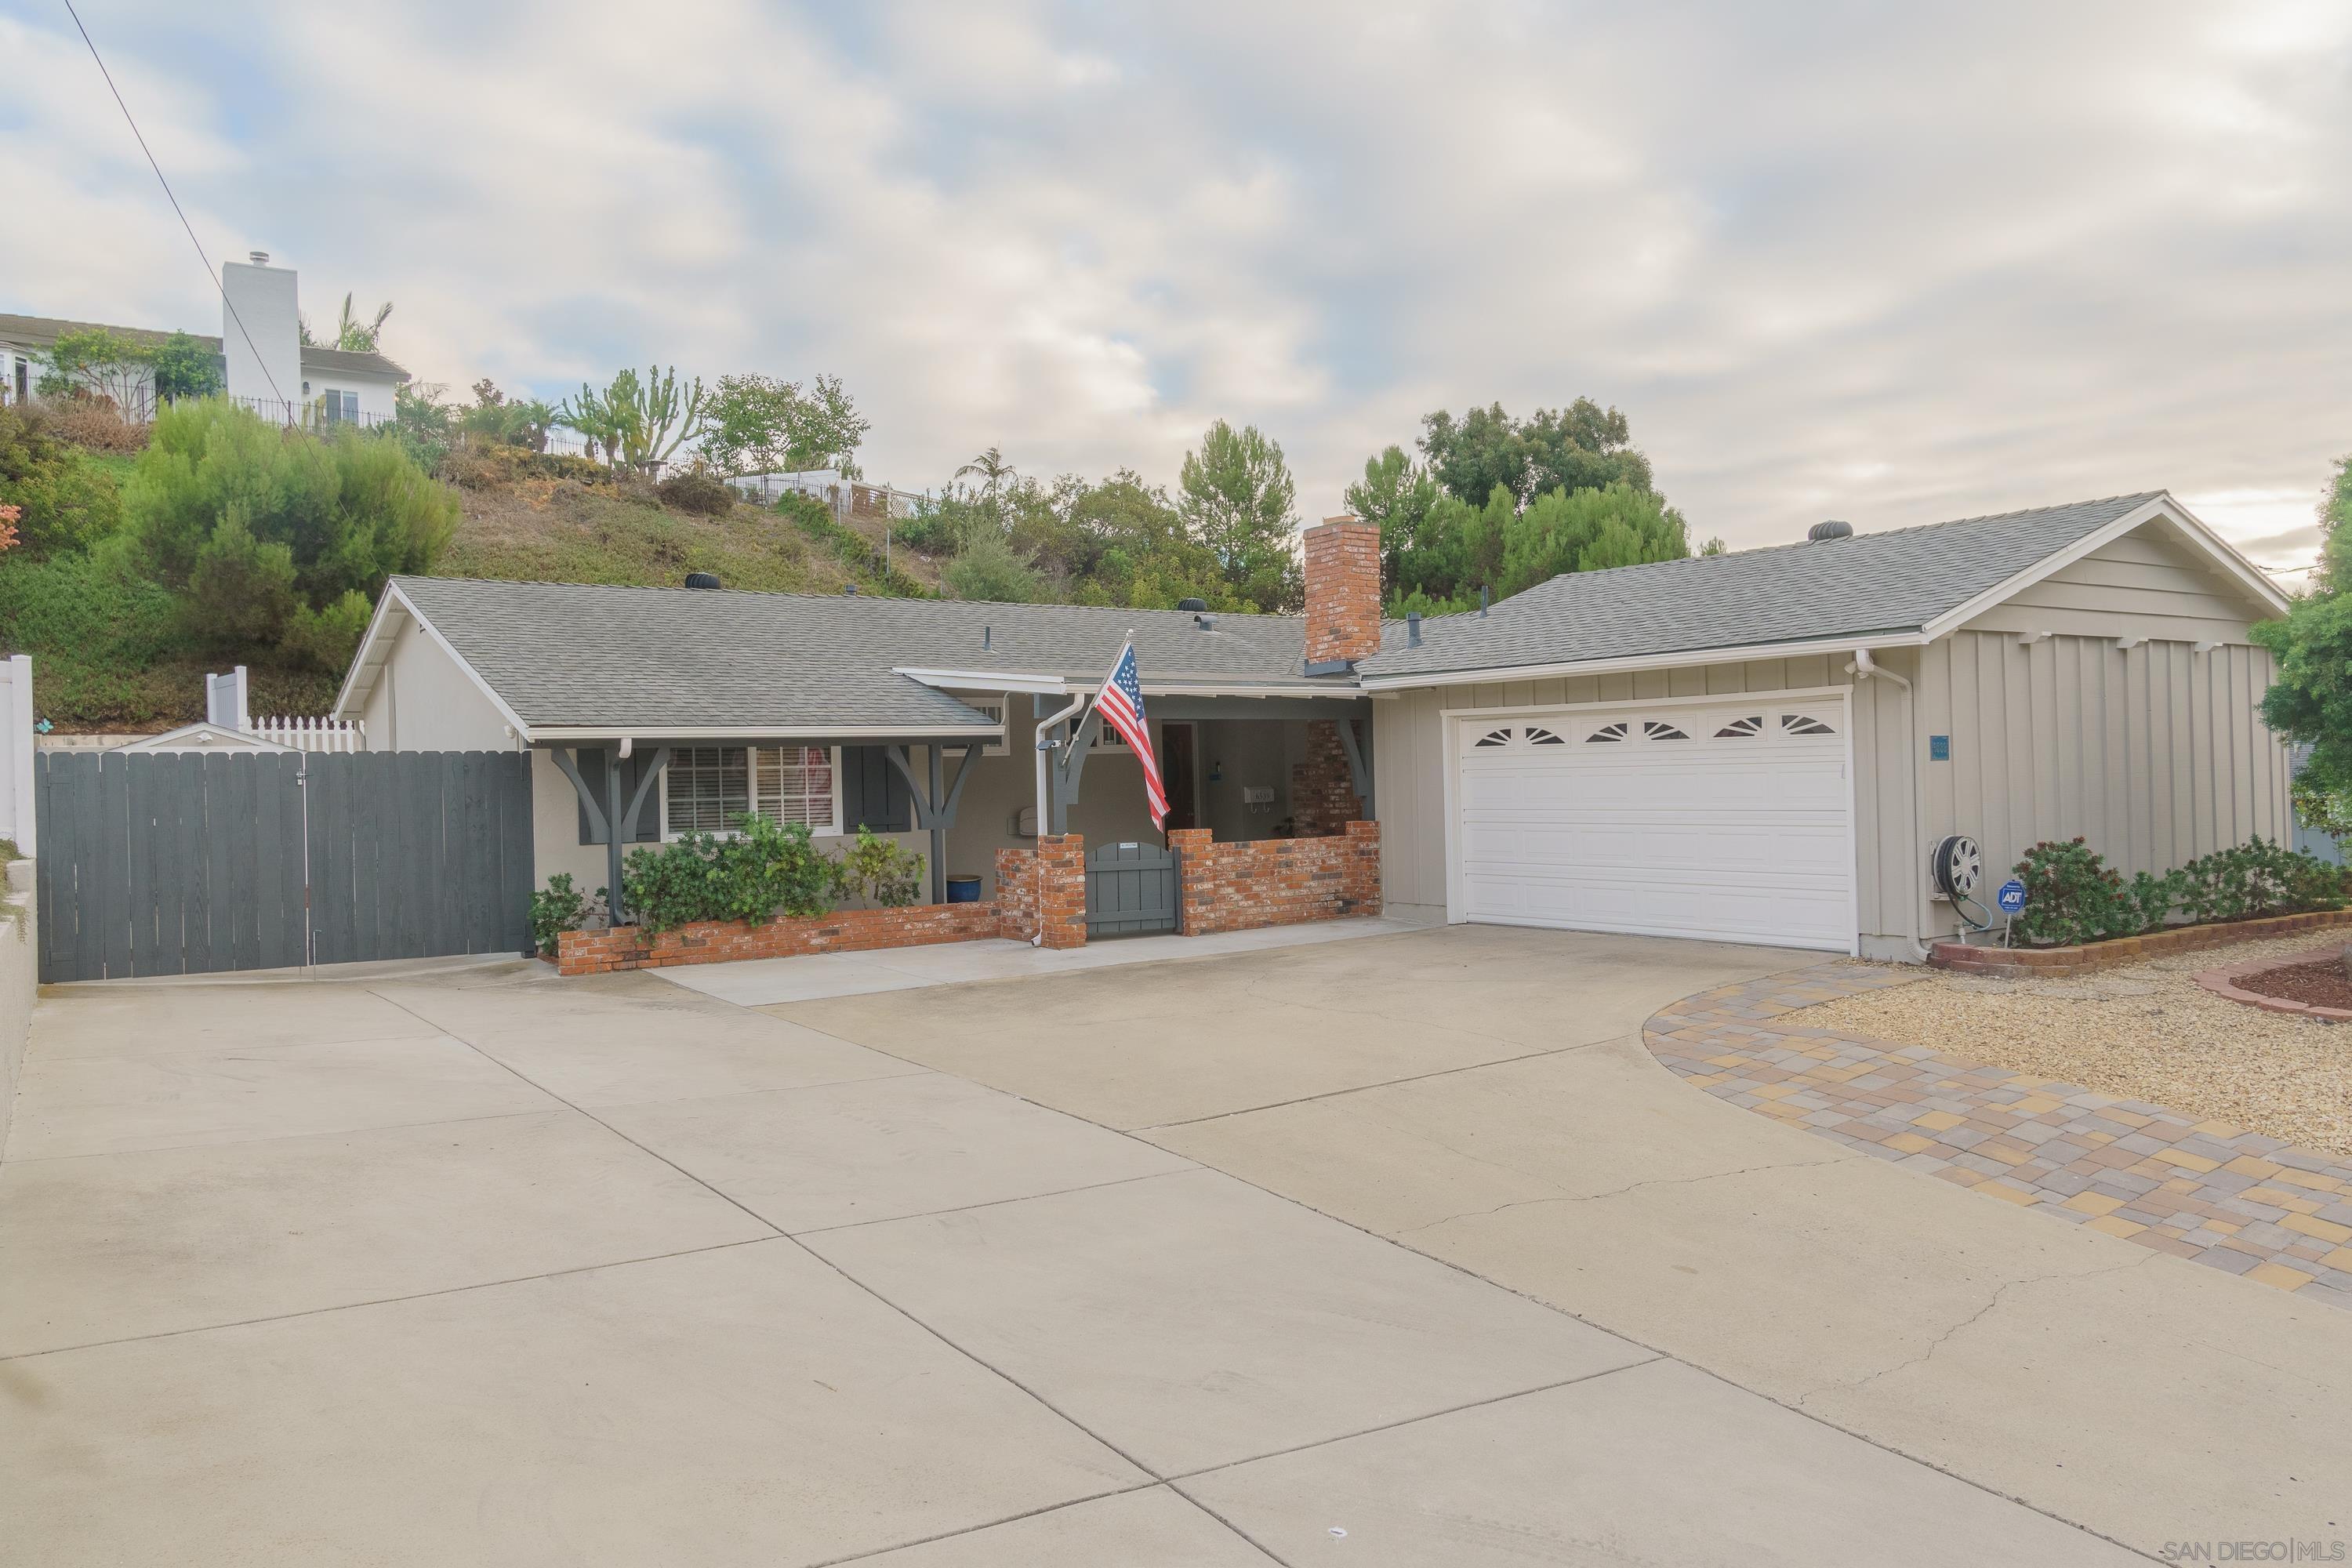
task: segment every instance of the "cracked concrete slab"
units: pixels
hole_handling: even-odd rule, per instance
[[[1186,1479],[1181,1486],[1289,1563],[1344,1559],[1363,1568],[1508,1568],[1529,1563],[1675,1564],[1675,1568],[2117,1568],[2140,1559],[2113,1543],[1879,1450],[1678,1363],[1663,1360],[1570,1385]]]
[[[1586,984],[1587,938],[1461,928],[1387,942],[1381,987],[1420,991],[1417,1010],[1537,1038],[1535,1020],[1490,998],[1527,997],[1568,1035],[1611,1030],[1603,1043],[1519,1060],[1444,1068],[1426,1077],[1146,1131],[1152,1142],[1541,1300],[1877,1441],[2154,1552],[2168,1539],[2342,1534],[2339,1498],[2352,1496],[2352,1315],[2024,1213],[1721,1102],[1674,1077],[1638,1044],[1639,1007],[1609,983]],[[1290,1004],[1361,1019],[1370,976],[1295,954],[1282,975]],[[1024,1091],[1050,1104],[1091,1094],[1090,1069],[1034,1049],[1020,1062]],[[1237,964],[1194,972],[1189,1005],[1206,1019],[1263,990],[1266,978]],[[1696,992],[1743,952],[1659,941],[1652,963],[1685,957],[1685,983]],[[1223,1055],[1172,1034],[1156,1045],[1164,1075],[1213,1071]],[[1017,997],[961,994],[966,1022],[983,1030],[1010,1022]],[[972,1047],[960,1069],[985,1080],[1000,1068],[990,1049]]]

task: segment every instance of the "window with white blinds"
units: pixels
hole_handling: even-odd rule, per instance
[[[820,835],[837,833],[837,769],[832,750],[821,747],[685,747],[675,752],[664,779],[666,835],[673,837],[690,832],[733,832],[743,817],[755,812],[781,825],[799,824]]]

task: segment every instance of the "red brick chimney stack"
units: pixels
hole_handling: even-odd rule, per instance
[[[1306,659],[1310,666],[1367,658],[1381,647],[1380,528],[1351,514],[1341,514],[1305,531]]]

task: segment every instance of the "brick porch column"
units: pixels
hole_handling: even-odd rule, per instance
[[[1044,948],[1068,949],[1083,946],[1086,942],[1086,901],[1084,838],[1080,834],[1040,837],[1036,857],[1036,917]]]
[[[1213,894],[1214,885],[1213,832],[1205,828],[1171,830],[1168,836],[1170,847],[1179,855],[1179,890],[1178,933],[1183,935],[1203,934],[1202,914]]]

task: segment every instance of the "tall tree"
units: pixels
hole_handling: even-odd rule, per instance
[[[2294,784],[2297,805],[2305,819],[2328,831],[2352,825],[2352,530],[2341,525],[2352,521],[2352,456],[2338,460],[2317,509],[2322,536],[2318,565],[2307,594],[2296,600],[2286,618],[2254,626],[2251,636],[2276,658],[2276,674],[2262,702],[2265,722],[2286,740],[2312,750]]]
[[[1684,517],[1654,492],[1619,480],[1602,488],[1549,490],[1504,521],[1499,593],[1509,595],[1565,573],[1593,571],[1685,557],[1691,552]]]
[[[1366,462],[1363,480],[1347,487],[1344,499],[1350,511],[1381,529],[1383,591],[1393,594],[1401,588],[1404,560],[1420,548],[1432,508],[1440,498],[1437,482],[1425,468],[1413,463],[1402,447],[1393,444]]]
[[[809,385],[751,374],[722,376],[708,404],[708,426],[700,447],[706,460],[723,473],[800,472],[830,468],[850,479],[858,477],[853,456],[871,426],[856,410],[839,378],[818,374]]]
[[[1269,612],[1294,609],[1304,600],[1303,577],[1294,542],[1298,521],[1294,510],[1295,485],[1280,447],[1252,426],[1237,430],[1221,418],[1207,430],[1198,451],[1187,454],[1180,472],[1178,509],[1191,536],[1214,554],[1228,588],[1255,609]]]
[[[1520,505],[1550,489],[1600,489],[1621,481],[1639,490],[1654,488],[1648,459],[1632,444],[1628,419],[1622,412],[1580,397],[1561,410],[1538,409],[1528,420],[1514,420],[1498,403],[1471,410],[1458,421],[1444,409],[1424,416],[1419,446],[1440,484],[1462,500],[1482,501],[1498,483],[1508,488]]]

